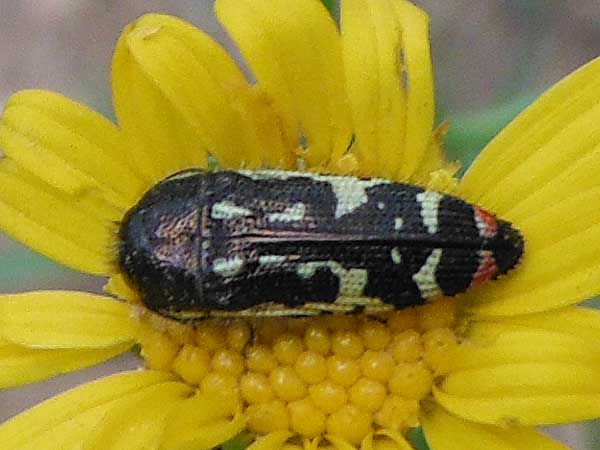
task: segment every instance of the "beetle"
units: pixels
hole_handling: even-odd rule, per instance
[[[414,306],[441,295],[452,296],[506,273],[516,266],[523,254],[524,240],[520,232],[508,222],[496,218],[492,213],[455,197],[424,189],[418,186],[381,179],[282,171],[206,171],[193,169],[172,175],[151,188],[125,216],[119,228],[118,264],[127,281],[140,295],[143,303],[152,311],[179,320],[193,320],[212,317],[253,316],[297,316],[336,312],[377,312]]]

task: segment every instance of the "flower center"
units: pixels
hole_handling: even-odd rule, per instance
[[[443,300],[425,306],[398,311],[376,318],[356,316],[323,316],[312,318],[280,318],[230,321],[205,321],[192,326],[170,321],[151,314],[142,316],[142,355],[150,368],[171,371],[204,393],[227,397],[242,406],[249,430],[261,434],[282,430],[289,430],[303,437],[310,438],[328,434],[343,438],[352,443],[358,443],[369,433],[384,429],[404,432],[419,424],[420,401],[430,394],[434,375],[444,370],[449,358],[449,348],[458,342],[454,332],[454,302]]]

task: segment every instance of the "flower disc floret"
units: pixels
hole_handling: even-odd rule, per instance
[[[301,319],[209,320],[193,325],[169,324],[167,320],[148,315],[141,317],[143,332],[142,351],[149,366],[172,371],[203,394],[218,395],[236,401],[247,419],[249,430],[260,434],[278,431],[288,431],[304,438],[314,438],[329,433],[357,444],[370,433],[385,429],[404,432],[418,424],[419,403],[431,393],[434,373],[447,364],[443,358],[458,340],[449,327],[454,319],[453,303],[441,301],[433,305],[398,311],[379,317],[336,316]]]

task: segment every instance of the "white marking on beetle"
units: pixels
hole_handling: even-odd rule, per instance
[[[301,277],[305,279],[311,278],[316,272],[319,267],[327,267],[332,273],[338,277],[339,281],[339,295],[353,297],[362,295],[368,280],[368,274],[366,270],[353,268],[345,269],[341,264],[336,261],[311,261],[313,262],[300,263],[297,268],[297,274]]]
[[[246,208],[235,205],[233,202],[225,200],[226,201],[216,202],[213,206],[211,212],[211,217],[214,219],[232,219],[249,216],[253,215],[253,212]]]
[[[244,260],[239,256],[235,256],[232,258],[216,258],[213,262],[213,271],[217,274],[224,277],[228,278],[233,276],[240,272],[244,264]]]
[[[172,181],[181,179],[185,179],[200,174],[205,173],[204,171],[197,169],[189,169],[172,175],[165,179],[164,181]]]
[[[259,256],[258,260],[260,265],[279,265],[287,261],[287,256],[283,255],[262,255],[264,256]]]
[[[402,256],[399,249],[397,247],[393,247],[391,251],[391,255],[392,261],[396,264],[400,264],[401,262]]]
[[[403,227],[404,223],[403,219],[400,217],[396,217],[394,221],[394,230],[398,231]]]
[[[289,207],[286,207],[283,212],[279,212],[271,213],[267,214],[267,220],[271,222],[289,222],[300,221],[305,217],[306,207],[304,203],[298,202]]]
[[[433,234],[437,232],[438,228],[438,219],[439,205],[444,195],[431,191],[425,191],[416,195],[416,199],[421,205],[421,209],[420,213],[423,219],[423,222],[427,229],[428,233]]]
[[[363,179],[345,176],[328,176],[305,172],[289,171],[251,171],[243,170],[238,172],[254,180],[262,180],[271,179],[286,180],[290,178],[301,177],[307,178],[317,181],[329,183],[337,200],[335,218],[338,219],[344,215],[350,213],[363,204],[368,203],[368,196],[366,192],[368,188],[384,184],[389,184],[391,181],[379,178]]]
[[[413,281],[416,283],[421,293],[421,296],[425,299],[441,294],[441,290],[435,278],[435,273],[441,259],[442,253],[442,248],[437,248],[432,250],[432,251],[419,271],[412,276]]]
[[[477,227],[480,237],[487,238],[491,238],[495,236],[497,232],[498,228],[498,224],[496,218],[491,214],[485,210],[479,207],[475,206],[473,209],[476,227]]]
[[[390,183],[386,180],[376,179],[365,180],[348,177],[338,177],[329,180],[337,200],[335,218],[338,219],[344,215],[350,213],[362,205],[368,202],[368,196],[365,189],[375,186]]]
[[[384,210],[385,208],[385,203],[383,202],[378,202],[377,204],[377,208],[380,210]]]

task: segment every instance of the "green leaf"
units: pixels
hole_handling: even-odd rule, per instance
[[[409,432],[408,438],[415,450],[429,450],[422,428],[419,427],[414,429]]]
[[[445,141],[445,147],[451,160],[459,159],[462,163],[464,168],[468,167],[473,160],[488,142],[528,105],[535,99],[530,94],[519,98],[514,98],[493,108],[476,112],[471,112],[457,116],[441,113],[441,119],[450,122],[450,128]]]
[[[249,445],[253,443],[256,437],[253,433],[243,432],[238,435],[232,439],[222,444],[220,447],[223,450],[242,450],[246,449]]]
[[[329,11],[332,17],[337,20],[339,18],[339,14],[338,1],[336,0],[321,0],[324,5]]]

